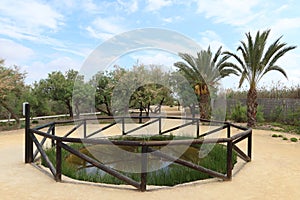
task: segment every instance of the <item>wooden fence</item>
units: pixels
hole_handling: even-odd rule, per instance
[[[86,119],[74,120],[78,123],[73,128],[62,137],[56,135],[56,125],[71,123],[75,121],[53,122],[40,126],[34,128],[30,128],[30,106],[28,103],[25,108],[26,125],[25,130],[25,163],[33,163],[39,153],[47,164],[56,181],[62,181],[62,149],[63,149],[75,155],[95,167],[102,170],[126,183],[135,187],[141,191],[146,191],[147,181],[147,174],[148,154],[174,162],[178,164],[210,175],[210,176],[219,178],[223,180],[232,180],[232,170],[233,166],[232,159],[232,153],[234,149],[240,158],[247,162],[251,162],[252,142],[252,129],[249,129],[225,122],[212,122],[222,126],[202,134],[199,131],[201,123],[208,123],[212,121],[195,118],[183,118],[188,122],[163,131],[161,120],[164,119],[174,119],[172,120],[183,119],[178,117],[154,117],[154,120],[146,122],[133,129],[125,130],[126,126],[126,120],[131,117],[100,118],[108,120],[115,120],[103,128],[91,133],[87,133],[87,121],[92,119]],[[141,164],[140,183],[93,158],[86,155],[75,149],[70,147],[69,143],[99,144],[106,145],[116,145],[137,146],[142,148],[140,159]],[[177,158],[152,148],[156,146],[177,145],[181,145],[204,144],[209,144],[222,143],[227,145],[227,167],[226,174],[223,174],[185,160]],[[117,123],[122,123],[122,135],[126,135],[157,122],[159,133],[160,135],[188,126],[192,124],[196,125],[195,134],[195,139],[178,140],[168,141],[126,141],[91,138],[94,135],[115,125]],[[47,139],[51,139],[51,145],[56,148],[56,164],[52,163],[45,152],[43,145]],[[227,129],[227,137],[219,138],[204,139],[202,138],[224,129]],[[84,137],[80,138],[70,137],[73,132],[80,127],[83,127]],[[247,154],[236,145],[247,138]],[[242,131],[233,135],[231,129],[233,127]],[[40,142],[36,137],[40,136],[43,138]],[[33,143],[36,147],[36,151],[33,153]],[[48,128],[46,132],[40,129]],[[132,117],[136,119],[140,119],[140,117]]]

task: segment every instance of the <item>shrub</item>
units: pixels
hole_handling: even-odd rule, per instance
[[[258,106],[257,110],[256,119],[257,122],[261,122],[260,123],[265,121],[263,112],[262,111],[262,106]]]
[[[34,120],[33,119],[32,124],[38,124],[40,122],[38,120]]]
[[[288,140],[288,138],[287,137],[283,137],[283,140]]]
[[[239,103],[233,107],[233,108],[231,112],[230,118],[236,122],[246,122],[247,120],[247,107],[245,106],[243,106]],[[265,120],[263,115],[262,108],[263,107],[259,106],[257,108],[256,121],[259,122],[263,122]]]
[[[242,106],[239,102],[238,104],[236,104],[233,108],[231,112],[231,114],[230,118],[236,122],[246,122],[247,120],[247,110],[246,106]]]
[[[172,186],[178,184],[197,180],[210,178],[210,176],[195,170],[175,164],[171,164],[171,165],[153,172],[149,172],[147,176],[147,184],[152,185],[163,185]],[[76,156],[72,157],[68,156],[73,155],[63,149],[62,149],[62,169],[62,173],[72,178],[80,180],[113,184],[123,184],[123,182],[116,178],[98,169],[95,170],[91,173],[84,170],[85,162]],[[216,144],[207,156],[203,158],[199,158],[199,150],[202,145],[193,145],[182,155],[181,159],[194,163],[221,173],[226,173],[226,167],[227,157],[226,146],[220,144]],[[55,148],[46,149],[46,153],[51,161],[55,166]],[[136,181],[140,182],[140,176],[138,173],[120,172]],[[82,144],[72,144],[71,142],[70,146],[89,156]],[[237,161],[237,153],[233,150],[232,161],[234,165]],[[115,137],[116,140],[131,139],[137,140],[137,138],[127,136],[119,138]],[[139,147],[139,151],[135,151],[136,147],[126,149],[132,152],[141,152]],[[156,139],[160,138],[164,140],[174,136],[169,136],[165,138],[159,137],[151,137]],[[42,164],[45,165],[45,162],[42,158]],[[143,141],[145,138],[142,138]],[[69,162],[73,160],[73,162]]]
[[[272,137],[280,137],[276,134],[273,134]]]
[[[291,140],[289,141],[296,142],[298,141],[298,139],[294,137],[289,139]]]
[[[274,122],[282,122],[283,116],[282,114],[283,110],[282,106],[276,106],[275,108],[271,110],[270,116],[270,120]]]

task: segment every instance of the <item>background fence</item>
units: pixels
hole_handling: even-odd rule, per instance
[[[275,117],[279,115],[282,119],[283,120],[287,119],[292,113],[296,113],[300,112],[300,99],[282,98],[278,99],[274,98],[260,98],[256,101],[258,101],[258,104],[261,108],[261,112],[262,110],[265,119],[270,120]],[[231,113],[232,109],[239,103],[243,106],[246,106],[246,99],[227,99],[227,113]]]

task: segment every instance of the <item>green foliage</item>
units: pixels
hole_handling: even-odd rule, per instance
[[[280,137],[276,134],[272,134],[272,137]]]
[[[238,102],[231,110],[230,115],[229,113],[229,118],[234,121],[237,122],[247,122],[247,108],[246,106],[242,106],[241,103]],[[258,106],[256,117],[257,117],[257,122],[263,122],[264,120],[264,118],[261,106]]]
[[[24,83],[25,75],[24,73],[20,72],[19,68],[15,66],[16,67],[9,68],[4,66],[4,60],[0,59],[0,111],[4,110],[5,115],[6,113],[8,115],[4,117],[16,119],[17,124],[21,123],[19,119],[21,115],[21,107],[22,97],[23,91],[27,90]],[[2,117],[3,113],[4,112],[0,112],[0,117]]]
[[[218,90],[218,82],[223,78],[232,74],[237,75],[237,71],[235,66],[226,65],[226,61],[229,56],[222,56],[222,47],[219,48],[217,52],[213,55],[209,46],[208,49],[198,52],[196,57],[186,53],[179,53],[179,56],[184,60],[174,63],[174,66],[178,68],[180,73],[184,76],[189,83],[191,88],[193,89],[199,103],[200,113],[200,117],[208,119],[210,115],[211,108],[209,103],[210,99],[215,97]]]
[[[283,140],[288,140],[288,138],[287,137],[283,137]]]
[[[291,140],[289,141],[293,142],[297,142],[299,140],[297,138],[293,137],[289,139]]]
[[[262,111],[262,106],[258,106],[257,109],[256,119],[258,123],[259,122],[260,123],[265,121],[263,112]]]
[[[243,106],[239,103],[238,103],[232,108],[231,112],[230,119],[234,120],[236,122],[246,122],[247,120],[247,110],[246,106]]]
[[[147,184],[152,185],[161,185],[172,186],[174,185],[192,181],[210,178],[210,176],[192,169],[175,164],[168,165],[169,166],[159,170],[148,173],[147,178]],[[200,159],[198,155],[198,150],[202,145],[195,145],[189,150],[182,155],[181,159],[183,159],[213,170],[223,174],[226,173],[226,146],[218,144],[213,147],[211,152],[204,158]],[[80,180],[113,184],[124,184],[123,182],[116,178],[100,170],[96,170],[95,173],[88,173],[84,170],[78,170],[78,165],[73,164],[69,162],[66,162],[66,159],[69,155],[69,153],[62,149],[62,173],[72,178]],[[55,148],[49,148],[51,149],[46,149],[46,153],[51,161],[55,166]],[[120,172],[132,179],[140,182],[140,175],[137,173],[130,173]],[[170,134],[169,136],[153,136],[152,139],[157,140],[162,139],[162,140],[175,138]],[[71,147],[82,151],[83,144],[70,144]],[[116,137],[112,139],[131,139],[135,140],[138,137],[124,136],[120,138]],[[237,155],[234,150],[232,160],[233,158],[233,163],[237,163]],[[77,163],[85,163],[77,157],[76,160]],[[42,164],[46,165],[44,159],[42,159]]]
[[[257,90],[257,86],[259,82],[265,75],[271,71],[277,71],[284,75],[287,79],[287,75],[283,68],[276,64],[279,59],[287,53],[287,52],[296,48],[296,46],[287,46],[287,44],[280,41],[281,37],[276,40],[268,47],[266,47],[267,40],[271,30],[267,30],[262,32],[258,31],[257,32],[254,40],[250,32],[246,33],[246,41],[241,41],[241,43],[238,47],[237,50],[241,53],[241,57],[235,53],[229,52],[224,52],[224,54],[233,57],[237,64],[228,62],[227,65],[229,66],[236,67],[240,74],[239,88],[241,87],[245,81],[248,81],[250,88],[247,97],[248,102],[251,104],[248,108],[247,115],[252,117],[248,117],[248,126],[254,126],[256,121],[255,118],[256,108]]]

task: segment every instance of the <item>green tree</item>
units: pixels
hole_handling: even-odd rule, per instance
[[[230,62],[226,63],[226,66],[230,66],[238,69],[241,74],[239,83],[239,87],[241,87],[245,80],[249,83],[249,89],[247,95],[247,126],[251,127],[255,126],[256,121],[257,107],[257,86],[259,82],[268,72],[273,71],[277,71],[284,75],[287,79],[287,75],[283,68],[277,65],[277,61],[284,55],[289,51],[296,48],[296,46],[289,46],[285,43],[281,43],[280,38],[281,40],[282,36],[277,39],[266,49],[266,45],[270,30],[267,30],[261,33],[257,31],[254,41],[250,33],[246,33],[246,42],[242,41],[240,46],[236,50],[241,52],[242,56],[240,57],[236,54],[228,51],[223,53],[224,55],[233,57],[237,62],[237,64]]]
[[[78,72],[74,70],[70,70],[63,74],[59,71],[49,73],[47,78],[45,79],[40,80],[40,87],[41,85],[43,91],[48,97],[54,101],[63,102],[66,106],[68,110],[70,117],[74,117],[73,111],[72,100],[74,84],[76,78],[78,74]]]
[[[20,122],[19,115],[20,111],[20,107],[18,105],[20,102],[22,94],[22,92],[25,88],[24,80],[25,78],[25,74],[20,72],[19,68],[18,67],[8,68],[4,66],[4,60],[0,60],[0,106],[4,107],[8,112],[11,116],[11,117],[15,119],[18,125]]]
[[[90,82],[90,83],[93,87],[95,90],[95,106],[96,110],[101,112],[109,116],[112,116],[116,110],[112,108],[111,99],[113,91],[118,82],[119,79],[125,74],[126,70],[118,66],[114,66],[114,70],[110,72],[99,72],[94,76]]]
[[[216,91],[219,81],[223,78],[232,74],[238,75],[238,72],[236,66],[229,66],[223,65],[229,56],[224,56],[220,57],[222,52],[222,47],[219,48],[217,52],[213,55],[209,46],[207,50],[203,50],[197,53],[197,58],[191,55],[186,53],[179,53],[179,55],[184,61],[175,62],[174,66],[178,68],[188,80],[194,89],[194,91],[198,98],[200,113],[200,118],[209,118],[210,114],[210,98]]]
[[[147,116],[149,116],[150,112],[154,113],[158,113],[161,111],[161,107],[164,102],[173,102],[172,92],[169,84],[170,76],[168,72],[162,71],[160,67],[155,65],[150,65],[148,68],[143,65],[138,66],[134,66],[132,70],[128,72],[129,77],[134,77],[135,81],[134,86],[138,85],[141,87],[136,88],[134,92],[131,94],[130,103],[130,108],[138,108],[145,111]],[[154,105],[158,105],[153,111],[150,106]]]

